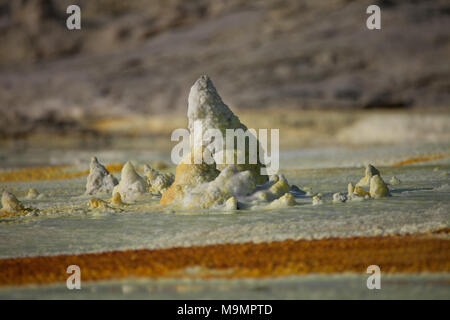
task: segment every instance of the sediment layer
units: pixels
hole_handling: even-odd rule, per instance
[[[138,277],[158,278],[163,277],[222,278],[270,277],[314,273],[336,273],[349,272],[364,273],[369,265],[378,265],[384,273],[450,272],[450,241],[447,237],[423,235],[404,236],[344,238],[305,241],[286,240],[282,242],[226,244],[152,250],[137,250],[117,251],[89,254],[4,259],[0,261],[0,285],[46,284],[66,281],[68,275],[66,271],[69,265],[78,265],[81,269],[81,281],[90,281]]]
[[[71,166],[67,165],[59,165],[57,166],[33,167],[14,170],[10,171],[0,172],[0,182],[17,182],[21,181],[25,182],[30,181],[59,180],[72,179],[81,177],[89,175],[89,170],[77,171],[71,171]],[[113,173],[117,173],[121,171],[123,166],[117,163],[113,163],[105,166],[108,171]]]

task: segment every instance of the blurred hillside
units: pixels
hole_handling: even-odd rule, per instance
[[[157,0],[153,1],[131,0],[127,1],[111,0],[0,0],[0,137],[21,137],[36,131],[65,132],[86,130],[86,121],[90,119],[161,113],[186,112],[189,88],[201,74],[210,74],[224,100],[232,109],[241,108],[326,108],[341,109],[450,107],[450,3],[446,1],[358,1],[344,0],[322,1],[275,0],[261,1],[232,0],[216,1]],[[382,31],[371,31],[366,28],[366,9],[371,3],[381,6]],[[66,29],[66,9],[69,4],[78,4],[81,8],[81,30],[70,31]]]

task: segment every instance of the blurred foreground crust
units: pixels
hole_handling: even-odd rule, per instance
[[[314,240],[288,240],[279,242],[226,244],[152,250],[134,250],[118,251],[90,254],[21,258],[0,259],[0,285],[45,284],[59,282],[65,282],[68,276],[66,270],[68,266],[74,264],[80,266],[82,281],[117,279],[129,277],[143,277],[158,278],[162,277],[221,278],[248,278],[284,276],[299,274],[318,273],[337,273],[348,272],[365,273],[369,265],[378,265],[383,273],[450,272],[450,241],[447,236],[449,229],[435,231],[435,235],[417,235],[378,237],[368,237]],[[198,270],[196,273],[189,272],[194,266]]]

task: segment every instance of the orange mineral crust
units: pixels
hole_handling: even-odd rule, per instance
[[[402,166],[411,164],[424,162],[433,161],[441,159],[447,158],[450,156],[447,154],[443,154],[433,153],[435,154],[431,154],[420,157],[405,159],[407,160],[400,161],[393,164],[394,167]]]
[[[56,180],[71,179],[89,175],[89,170],[79,171],[71,171],[70,166],[66,165],[59,165],[57,166],[50,166],[40,167],[24,168],[16,170],[0,172],[0,182],[27,181]],[[122,165],[117,163],[113,163],[106,166],[106,168],[108,171],[113,173],[120,172],[122,168]]]
[[[65,271],[69,265],[79,265],[83,281],[114,279],[129,277],[177,277],[216,278],[267,277],[314,273],[365,272],[368,266],[374,264],[380,266],[381,270],[389,273],[450,272],[450,239],[441,236],[414,236],[365,237],[300,241],[288,240],[279,242],[227,244],[152,250],[136,250],[118,251],[90,254],[4,259],[0,261],[0,285],[42,284],[66,281],[68,275]]]

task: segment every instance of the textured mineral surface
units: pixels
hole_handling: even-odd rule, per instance
[[[26,207],[17,199],[15,195],[7,191],[4,191],[1,198],[1,203],[2,207],[0,210],[0,217],[16,216],[29,215],[36,215],[38,211],[36,208]]]
[[[197,140],[192,134],[196,129],[197,131],[201,125],[202,130],[215,129],[219,130],[225,140],[226,134],[226,130],[233,130],[240,129],[244,131],[248,129],[222,100],[211,80],[207,75],[202,75],[194,84],[191,88],[188,100],[188,125],[191,132],[191,143],[196,147],[203,145],[208,146],[211,142],[209,137],[201,136]],[[249,147],[250,143],[246,144],[245,149],[239,149],[236,142],[231,146],[227,145],[226,140],[222,150],[214,150],[212,156],[216,161],[218,170],[223,170],[227,165],[221,163],[225,163],[227,153],[231,153],[237,168],[240,171],[249,171],[254,177],[257,183],[261,184],[267,181],[267,175],[261,175],[261,169],[262,165],[258,159],[258,164],[251,164],[249,158]],[[245,154],[245,164],[238,164],[236,160],[239,153]],[[259,143],[254,136],[250,133],[251,137],[248,139],[255,139],[259,147]]]
[[[117,179],[113,176],[110,173],[103,165],[99,163],[97,157],[92,157],[90,165],[90,169],[88,177],[87,176],[86,190],[85,194],[89,195],[93,195],[97,193],[110,193],[113,189],[118,183]]]
[[[129,160],[124,166],[121,173],[121,179],[119,184],[115,186],[112,193],[119,193],[121,197],[124,201],[135,200],[142,196],[143,194],[147,193],[147,181],[138,174],[135,169],[132,163]]]
[[[167,190],[174,181],[174,176],[170,173],[162,173],[152,168],[148,165],[144,165],[144,173],[147,180],[148,188],[149,193],[159,196]]]
[[[189,94],[188,119],[190,133],[191,153],[183,159],[176,169],[175,181],[162,195],[161,204],[170,204],[187,209],[223,208],[228,210],[232,208],[244,208],[248,209],[257,206],[266,205],[272,201],[277,200],[271,207],[285,207],[295,205],[295,201],[290,193],[290,187],[286,179],[282,176],[275,175],[269,180],[266,174],[262,174],[261,169],[265,166],[259,162],[255,164],[250,163],[250,143],[244,145],[244,149],[240,149],[238,144],[228,145],[222,145],[223,149],[208,148],[212,142],[208,136],[193,134],[197,130],[215,129],[220,131],[224,139],[228,129],[233,130],[238,129],[247,131],[247,128],[222,100],[212,82],[208,76],[201,76],[193,85]],[[240,153],[245,155],[245,163],[241,164],[237,163],[237,158]],[[209,152],[212,161],[208,162],[203,160],[205,152]],[[229,152],[235,164],[225,164]],[[156,173],[147,169],[148,174],[152,180]],[[201,163],[196,163],[195,158],[200,153]],[[255,139],[258,153],[259,141],[252,135],[251,139]]]

